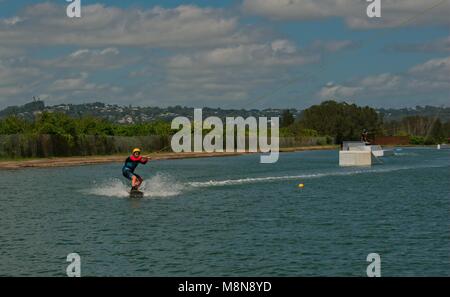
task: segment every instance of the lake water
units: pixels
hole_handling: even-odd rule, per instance
[[[138,201],[127,198],[128,185],[121,175],[121,163],[78,167],[0,171],[0,275],[65,276],[67,254],[75,252],[81,255],[81,276],[366,276],[367,254],[374,252],[381,256],[381,272],[383,276],[450,276],[450,170],[450,150],[438,150],[430,148],[409,148],[397,151],[395,156],[383,158],[383,163],[369,168],[339,168],[337,151],[313,151],[281,154],[277,164],[260,164],[258,155],[216,158],[154,161],[136,171],[146,179],[144,186],[146,197]],[[297,188],[298,183],[304,183],[304,189]]]

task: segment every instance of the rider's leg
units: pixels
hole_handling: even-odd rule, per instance
[[[137,188],[138,187],[142,184],[143,180],[140,176],[135,177],[137,178],[137,182],[136,180],[137,184]]]
[[[132,178],[132,186],[133,188],[139,186],[138,182],[138,178],[137,177],[133,175]]]

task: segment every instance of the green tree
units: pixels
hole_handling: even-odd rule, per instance
[[[75,121],[76,126],[77,130],[77,134],[86,135],[103,135],[101,136],[110,135],[114,135],[114,128],[112,124],[105,119],[97,118],[91,116],[87,116]]]
[[[2,120],[0,120],[0,134],[19,134],[27,132],[30,128],[30,124],[24,120],[18,117],[13,115],[14,116],[9,116]]]
[[[445,133],[445,137],[447,138],[447,142],[446,140],[447,143],[449,138],[450,140],[450,121],[448,121],[444,124],[443,125],[443,129]]]
[[[294,118],[293,114],[291,113],[289,109],[285,109],[282,114],[280,123],[280,127],[287,127],[293,124],[295,119]]]
[[[76,136],[77,134],[76,124],[74,119],[68,116],[63,113],[55,113],[45,112],[39,115],[35,123],[34,131],[38,134],[48,134],[66,136]]]
[[[362,129],[367,129],[372,136],[382,133],[382,120],[374,109],[369,107],[360,107],[353,104],[348,104],[344,102],[340,103],[333,101],[326,101],[318,105],[314,105],[307,109],[305,109],[301,115],[300,123],[307,129],[312,129],[316,131],[321,135],[325,135],[334,136],[337,143],[339,143],[345,140],[359,140]]]
[[[428,141],[434,144],[439,143],[441,143],[445,141],[445,131],[441,122],[439,119],[436,119],[433,123],[430,130],[428,138]]]

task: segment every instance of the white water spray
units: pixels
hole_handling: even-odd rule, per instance
[[[161,174],[158,174],[144,181],[140,188],[140,190],[144,192],[144,197],[167,197],[179,195],[184,186],[174,181],[169,177]],[[94,181],[94,186],[85,192],[90,195],[113,197],[129,197],[130,185],[123,180],[118,178],[112,178],[100,182]]]

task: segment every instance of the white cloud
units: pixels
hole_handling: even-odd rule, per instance
[[[88,78],[88,74],[86,73],[81,73],[79,77],[59,79],[55,81],[49,86],[49,90],[52,91],[69,91],[83,89],[92,89],[92,85],[88,86],[90,84],[87,84],[86,79]]]
[[[0,59],[8,58],[17,57],[24,54],[24,53],[23,49],[17,48],[8,47],[0,46]]]
[[[450,84],[450,55],[449,57],[432,59],[422,64],[417,65],[410,69],[409,72],[411,74],[418,77],[427,77],[431,76],[436,79],[444,81],[448,81]]]
[[[285,39],[281,40],[276,40],[271,43],[271,47],[273,52],[275,53],[279,52],[288,54],[292,54],[296,52],[297,51],[296,47],[293,43],[288,40],[283,40]]]
[[[32,96],[38,96],[50,103],[63,102],[67,100],[72,103],[77,102],[83,102],[100,98],[105,99],[104,101],[119,97],[125,98],[124,90],[119,86],[113,85],[106,83],[96,83],[90,77],[89,72],[82,72],[77,75],[71,74],[72,71],[62,74],[58,72],[56,68],[48,65],[44,67],[38,62],[25,57],[19,58],[0,59],[0,101],[3,106],[20,104],[29,101]]]
[[[392,51],[407,52],[450,52],[450,36],[438,39],[427,42],[411,44],[396,44],[388,46],[387,49]]]
[[[44,3],[31,6],[24,10],[20,15],[0,21],[0,44],[19,45],[25,44],[30,45],[73,45],[90,47],[117,46],[176,47],[194,47],[247,42],[253,37],[240,29],[237,18],[226,16],[224,10],[186,5],[170,8],[155,7],[147,10],[129,9],[123,9],[96,4],[82,6],[82,17],[77,19],[71,19],[65,16],[65,6],[48,3]]]
[[[408,101],[417,100],[420,102],[427,98],[432,98],[437,102],[450,102],[450,55],[449,57],[432,59],[412,67],[405,72],[397,74],[385,73],[365,77],[342,84],[329,84],[320,89],[317,94],[317,97],[322,100],[336,99],[339,100],[358,100],[366,103],[373,101],[374,104],[381,105],[385,104],[390,106],[396,104],[401,106],[410,105]],[[416,97],[421,95],[421,98]]]
[[[107,103],[113,98],[128,95],[125,89],[119,86],[107,83],[96,83],[90,80],[90,73],[82,72],[76,75],[68,76],[64,78],[60,78],[48,83],[48,86],[39,89],[37,93],[42,99],[45,98],[46,102],[55,102],[68,101],[71,103],[93,101],[101,101]]]
[[[286,40],[276,40],[272,42],[249,44],[217,48],[190,53],[180,54],[169,58],[166,67],[166,92],[170,94],[178,94],[178,98],[189,98],[206,101],[211,105],[216,105],[220,101],[225,104],[231,101],[242,100],[251,101],[252,95],[256,90],[273,86],[288,78],[290,69],[300,67],[307,64],[319,61],[319,55],[309,53],[307,54],[296,48],[294,44]]]
[[[0,60],[0,98],[3,102],[12,104],[16,102],[15,100],[19,97],[31,98],[34,90],[50,76],[38,68],[30,66],[23,63],[23,59],[10,58],[5,60]]]
[[[346,99],[350,97],[352,97],[362,90],[362,88],[360,87],[352,87],[340,85],[336,85],[332,83],[328,83],[326,86],[319,91],[318,95],[320,98],[325,100],[330,99],[341,98]]]
[[[15,25],[23,21],[25,19],[15,16],[17,17],[7,18],[2,20],[2,23],[6,25]]]
[[[385,28],[398,26],[413,16],[420,15],[417,19],[411,20],[410,24],[414,25],[419,24],[439,24],[450,25],[450,5],[447,0],[431,11],[425,11],[430,7],[437,2],[414,0],[385,0],[381,1],[382,9],[382,18],[371,18],[367,17],[366,10],[369,3],[365,1],[345,0],[334,1],[322,0],[244,0],[242,6],[243,10],[247,13],[267,17],[276,20],[308,20],[332,17],[340,17],[344,19],[349,27],[356,29],[379,28]]]
[[[172,57],[169,61],[169,67],[177,68],[186,67],[197,67],[220,66],[229,67],[233,66],[248,67],[264,67],[290,65],[301,65],[318,61],[319,57],[315,54],[305,54],[297,50],[294,44],[286,40],[276,40],[270,43],[247,44],[218,48],[188,55],[179,55]]]
[[[143,10],[131,8],[125,9],[101,5],[83,5],[82,19],[70,19],[65,16],[65,6],[47,3],[27,7],[16,16],[0,19],[0,101],[1,105],[25,102],[34,95],[40,95],[50,103],[59,102],[82,102],[94,100],[123,103],[166,105],[172,104],[234,106],[245,106],[261,94],[292,82],[303,69],[304,65],[318,62],[323,54],[356,48],[360,44],[350,40],[319,40],[299,46],[293,42],[273,32],[263,34],[261,25],[246,25],[230,10],[183,5],[175,8],[156,7]],[[370,76],[339,84],[331,83],[317,92],[320,98],[329,99],[334,96],[341,98],[377,97],[387,94],[398,94],[406,96],[412,92],[423,93],[427,90],[447,90],[448,76],[447,62],[436,59],[412,68],[405,73],[396,75],[388,73]],[[355,28],[367,28],[365,13],[366,1],[360,1],[348,8],[349,0],[341,0],[333,2],[297,0],[259,1],[245,0],[243,6],[247,12],[279,19],[313,19],[340,16]],[[400,7],[405,16],[419,8],[418,1],[413,1],[397,6],[386,0],[386,7]],[[49,48],[55,54],[38,59],[39,53]],[[383,25],[390,25],[393,19],[388,12]],[[295,79],[295,88],[310,79]],[[438,15],[435,22],[443,23]],[[61,55],[68,47],[71,52]],[[440,47],[448,45],[444,39]],[[31,54],[35,49],[39,50],[37,55]],[[356,17],[360,12],[364,13],[361,18]]]
[[[66,56],[50,59],[44,59],[37,61],[32,61],[33,64],[48,68],[64,68],[89,70],[118,68],[137,61],[137,57],[129,57],[124,54],[122,55],[119,49],[109,47],[111,48],[99,49],[80,49],[73,52]]]
[[[298,53],[294,44],[286,40],[267,41],[270,37],[259,35],[259,29],[241,25],[236,16],[230,16],[225,10],[185,5],[173,8],[156,7],[144,10],[109,7],[101,5],[83,5],[82,19],[70,19],[65,16],[65,6],[46,3],[26,7],[17,17],[17,21],[0,22],[0,43],[15,47],[31,48],[35,46],[55,47],[70,46],[74,47],[71,53],[59,57],[39,59],[29,56],[21,63],[47,74],[32,87],[5,98],[0,98],[4,103],[20,97],[22,102],[31,95],[44,94],[49,102],[64,101],[76,102],[88,100],[129,100],[148,104],[148,100],[159,100],[158,105],[168,104],[168,100],[181,101],[206,100],[219,97],[230,100],[246,98],[251,88],[273,79],[277,67],[310,63],[311,55],[303,56]],[[14,81],[18,85],[28,83],[30,78],[17,76]],[[164,55],[153,54],[153,49],[170,48]],[[123,77],[124,72],[129,73],[128,80],[111,81],[112,77]],[[99,82],[110,81],[111,85]],[[262,36],[264,41],[258,41]]]
[[[310,47],[310,49],[316,51],[337,52],[339,51],[354,49],[359,47],[361,43],[350,40],[326,40],[328,41],[320,40],[319,40],[314,41]]]
[[[399,86],[401,82],[402,78],[402,77],[398,75],[394,75],[390,73],[382,73],[382,74],[370,76],[364,78],[360,80],[360,84],[362,87],[369,88],[376,88],[378,91],[383,90],[391,90]]]
[[[260,26],[242,24],[239,15],[232,15],[230,10],[183,5],[172,8],[155,7],[147,9],[123,8],[100,5],[82,5],[82,16],[79,20],[65,17],[65,5],[58,5],[47,2],[26,7],[16,16],[0,20],[0,60],[5,47],[11,55],[17,49],[55,49],[61,46],[72,48],[71,53],[38,59],[33,55],[26,55],[21,63],[10,67],[28,68],[39,71],[41,75],[33,78],[23,73],[16,75],[10,88],[16,86],[28,86],[28,88],[8,90],[11,95],[1,98],[2,103],[19,98],[23,102],[32,95],[44,94],[49,102],[65,101],[78,102],[87,100],[122,101],[133,100],[133,103],[165,105],[183,102],[208,104],[210,99],[225,105],[227,101],[252,99],[255,92],[272,87],[290,79],[292,70],[298,71],[303,65],[318,62],[322,51],[331,52],[351,48],[352,41],[320,41],[311,46],[297,47],[295,43],[272,32],[268,33]]]

